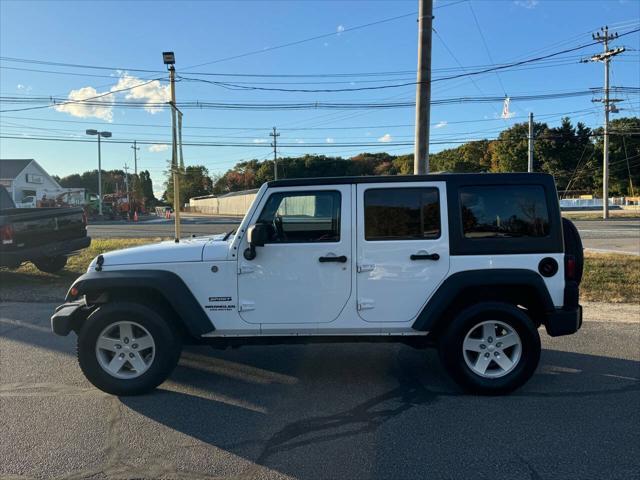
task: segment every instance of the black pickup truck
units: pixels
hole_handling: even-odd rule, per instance
[[[0,267],[16,268],[26,261],[31,261],[39,270],[50,273],[58,272],[67,264],[67,256],[90,245],[91,239],[87,236],[86,225],[86,217],[83,208],[16,208],[12,199],[4,187],[0,185]]]

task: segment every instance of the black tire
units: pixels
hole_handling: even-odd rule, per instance
[[[95,386],[106,393],[122,396],[137,395],[150,392],[167,379],[177,364],[181,354],[181,338],[170,319],[166,319],[154,310],[142,304],[131,302],[113,302],[101,306],[87,318],[78,335],[77,348],[77,354],[79,365],[87,379]],[[145,328],[152,337],[155,344],[155,352],[152,362],[146,371],[136,378],[116,378],[101,367],[96,354],[96,344],[101,332],[110,325],[125,319],[138,324]]]
[[[582,278],[584,265],[584,254],[582,241],[576,226],[571,220],[563,217],[562,222],[565,254],[574,256],[576,261],[575,281],[580,284]]]
[[[438,348],[441,360],[446,370],[455,381],[468,392],[483,395],[500,395],[509,393],[526,383],[536,370],[540,359],[541,347],[539,334],[533,322],[524,312],[513,305],[495,302],[487,302],[474,305],[464,310],[455,317],[453,321],[439,339]],[[496,378],[489,378],[483,377],[476,373],[468,366],[463,353],[463,343],[466,335],[475,326],[487,320],[496,320],[504,323],[516,331],[521,341],[521,349],[520,358],[513,369],[503,376]]]
[[[54,257],[45,257],[33,260],[34,265],[41,271],[48,273],[55,273],[61,270],[66,266],[67,262],[67,256],[56,256]]]

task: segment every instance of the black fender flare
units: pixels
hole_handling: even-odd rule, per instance
[[[419,331],[434,331],[448,320],[446,314],[455,308],[459,299],[465,300],[462,296],[475,289],[482,290],[490,289],[496,291],[504,289],[514,292],[524,289],[535,292],[535,301],[538,308],[544,312],[552,312],[556,309],[542,277],[535,271],[524,269],[491,269],[489,270],[474,270],[458,272],[448,277],[439,287],[416,318],[412,328]]]
[[[214,326],[204,310],[182,279],[175,273],[162,270],[122,270],[118,271],[95,271],[88,272],[79,277],[71,286],[66,297],[66,302],[72,302],[85,295],[96,296],[114,289],[127,290],[130,297],[135,297],[136,289],[150,289],[159,293],[178,315],[187,331],[196,338],[215,330]]]

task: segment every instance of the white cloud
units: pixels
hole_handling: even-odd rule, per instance
[[[441,128],[445,127],[448,123],[448,122],[443,120],[443,121],[438,122],[435,126],[435,128]]]
[[[71,90],[68,96],[68,101],[73,101],[78,103],[66,103],[52,107],[57,111],[64,112],[76,117],[85,118],[94,117],[106,121],[111,122],[113,117],[112,106],[113,99],[111,94],[93,99],[91,104],[86,104],[79,101],[89,99],[108,92],[99,92],[94,88],[89,86],[75,90]]]
[[[302,139],[296,139],[296,143],[299,144],[303,144],[306,142]]]
[[[71,90],[67,100],[75,103],[60,104],[53,108],[58,111],[64,112],[76,117],[87,118],[92,117],[111,122],[113,118],[113,103],[117,96],[123,95],[126,100],[141,100],[146,105],[144,110],[153,114],[163,110],[160,106],[153,104],[166,103],[170,98],[170,87],[161,85],[159,81],[155,80],[143,85],[143,80],[127,73],[118,71],[119,80],[109,91],[99,92],[93,87],[88,86],[75,90]],[[80,101],[99,96],[92,100],[90,105]],[[129,88],[123,92],[118,91]]]
[[[388,132],[381,137],[378,138],[379,143],[380,142],[387,143],[392,141],[393,139],[392,137]]]
[[[262,144],[267,142],[267,140],[265,139],[261,139],[255,138],[257,139],[253,139],[253,143],[258,144]]]
[[[31,92],[32,88],[33,87],[29,86],[19,83],[16,87],[17,90],[26,92],[27,93]]]
[[[151,152],[155,153],[162,152],[169,150],[169,145],[165,144],[154,144],[148,147],[148,151]]]
[[[338,35],[339,35],[346,30],[345,29],[344,25],[340,24],[341,25],[338,25],[336,30]]]
[[[137,87],[135,86],[146,82],[142,79],[132,76],[125,72],[121,76],[117,84],[111,88],[112,93],[114,91],[130,88],[125,94],[125,99],[130,100],[144,100],[146,105],[145,110],[152,114],[161,111],[163,108],[151,104],[165,103],[170,101],[170,85],[162,86],[158,79]]]
[[[334,138],[330,137],[327,137],[326,139],[326,143],[335,143],[335,142]]]
[[[528,9],[532,9],[534,8],[539,4],[539,0],[515,0],[514,2],[517,6]]]

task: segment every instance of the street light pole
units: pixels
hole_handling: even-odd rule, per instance
[[[181,234],[180,215],[180,184],[179,186],[180,175],[178,163],[177,145],[176,112],[175,79],[175,56],[173,52],[163,52],[163,63],[168,66],[170,83],[170,102],[172,118],[172,176],[173,180],[174,212],[175,230],[174,239],[176,243],[180,241]]]
[[[86,135],[97,136],[98,144],[98,213],[101,218],[103,215],[102,190],[101,163],[101,137],[108,138],[112,137],[112,133],[107,131],[98,131],[94,129],[86,129]]]
[[[103,216],[102,195],[102,189],[101,166],[101,136],[99,132],[97,136],[98,144],[98,196],[99,200],[98,205],[99,209],[98,213],[101,218]]]

